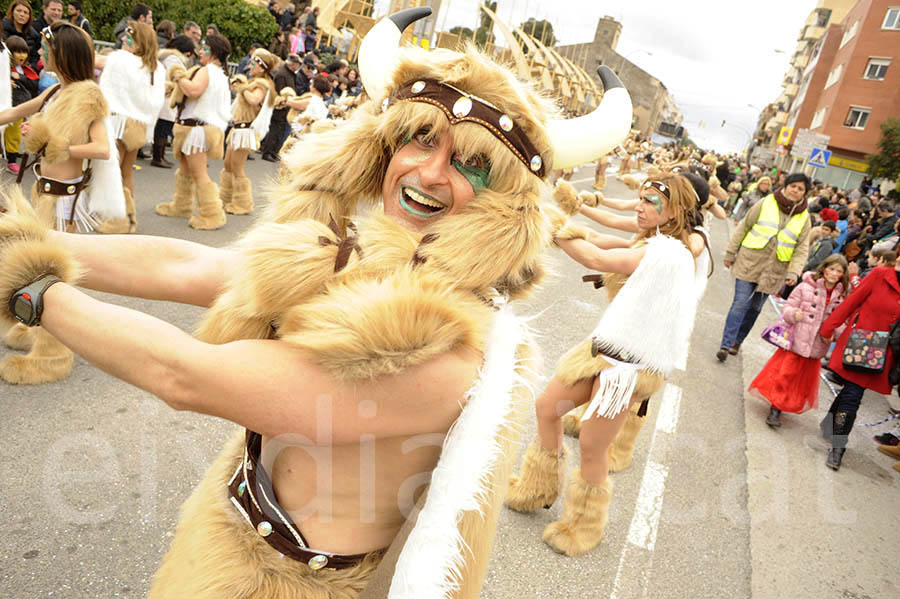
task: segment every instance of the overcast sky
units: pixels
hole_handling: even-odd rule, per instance
[[[733,151],[745,148],[755,127],[760,110],[778,97],[800,31],[809,13],[817,4],[816,0],[758,0],[751,2],[728,0],[634,0],[630,2],[599,0],[498,0],[497,12],[502,19],[516,26],[531,16],[550,21],[561,44],[583,43],[592,40],[599,17],[610,16],[622,23],[623,27],[617,50],[628,59],[662,81],[670,91],[684,114],[690,137],[698,144],[721,151]],[[476,27],[479,0],[444,0],[445,6],[438,17],[438,29],[448,29],[455,25]],[[376,14],[384,14],[388,0],[377,0]],[[698,125],[701,120],[707,123],[705,128]]]

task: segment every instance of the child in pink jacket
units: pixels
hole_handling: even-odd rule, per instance
[[[827,257],[815,270],[804,274],[802,280],[791,293],[783,311],[784,322],[793,326],[790,351],[778,348],[751,384],[749,391],[771,403],[771,408],[765,423],[774,428],[781,426],[780,416],[782,412],[801,413],[817,406],[821,358],[827,354],[829,343],[818,334],[823,322],[841,302],[850,288],[848,263],[842,255],[834,254]]]

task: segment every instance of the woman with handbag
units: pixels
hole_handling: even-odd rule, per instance
[[[841,303],[849,290],[848,265],[844,256],[834,254],[822,261],[814,272],[805,272],[801,282],[791,292],[782,314],[783,323],[767,328],[762,337],[777,345],[778,349],[750,385],[749,391],[772,405],[765,423],[776,429],[781,426],[780,416],[782,412],[801,413],[817,406],[821,360],[826,354],[830,344],[820,338],[819,331],[822,323]],[[789,346],[785,347],[767,336],[780,326],[791,327]]]
[[[900,270],[896,267],[876,267],[862,283],[823,323],[820,334],[826,341],[832,338],[837,327],[845,323],[850,324],[840,337],[828,367],[847,381],[835,399],[821,425],[822,433],[832,446],[826,463],[831,469],[839,470],[844,453],[848,436],[852,428],[864,391],[868,389],[883,394],[890,393],[889,373],[896,359],[888,345],[888,332],[893,324],[900,316]]]

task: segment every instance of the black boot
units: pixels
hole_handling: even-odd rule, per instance
[[[153,155],[152,157],[151,166],[168,169],[172,168],[172,164],[165,159],[165,139],[160,139],[158,140],[154,140],[152,148]]]
[[[771,407],[768,415],[766,421],[767,425],[773,428],[779,428],[782,424],[780,420],[781,410]]]
[[[832,448],[829,452],[827,457],[826,464],[830,469],[837,470],[840,468],[846,445],[856,417],[856,413],[839,412],[835,412],[833,422]]]
[[[820,430],[823,438],[830,443],[832,442],[833,426],[833,418],[836,411],[836,406],[837,400],[835,399],[829,408],[828,413],[822,420],[820,423]]]

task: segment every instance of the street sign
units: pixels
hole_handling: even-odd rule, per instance
[[[783,126],[780,131],[778,136],[777,143],[784,146],[788,145],[790,141],[791,135],[793,131],[792,127]]]
[[[834,155],[830,158],[829,163],[831,165],[860,172],[867,172],[868,168],[868,164],[862,161],[842,157]]]
[[[822,148],[813,148],[809,157],[808,164],[818,168],[824,168],[826,167],[831,156],[832,152]]]
[[[792,157],[802,161],[807,159],[814,148],[826,148],[830,141],[830,136],[824,134],[811,132],[809,129],[798,129],[794,138],[793,144],[790,152]]]

